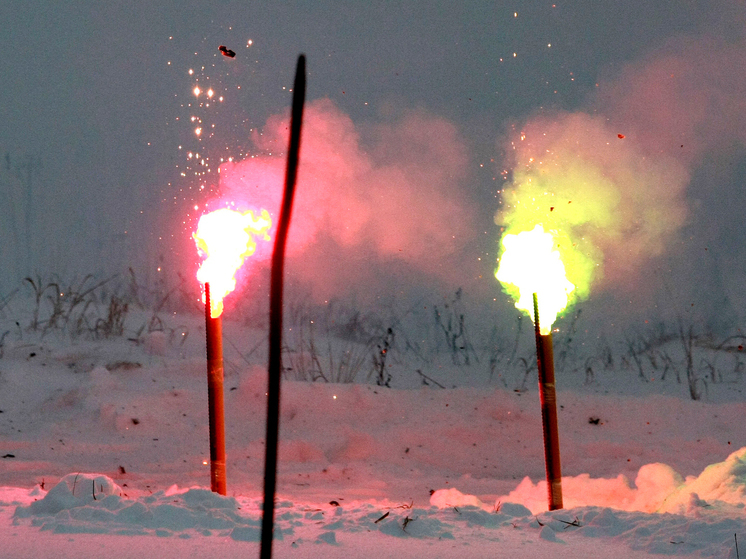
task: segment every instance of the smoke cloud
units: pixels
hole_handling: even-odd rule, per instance
[[[735,141],[746,142],[746,74],[743,70],[746,59],[746,46],[743,42],[728,44],[711,37],[696,39],[684,39],[673,40],[660,50],[640,60],[627,65],[615,79],[601,83],[592,107],[607,115],[612,126],[624,127],[648,156],[675,158],[690,169],[700,163],[705,153],[731,144]]]
[[[376,126],[366,131],[369,141],[364,143],[353,121],[326,98],[307,104],[303,123],[298,179],[287,252],[297,262],[289,270],[289,275],[310,285],[316,298],[324,298],[355,290],[350,286],[376,278],[381,279],[401,268],[443,279],[454,276],[454,259],[463,258],[461,248],[475,236],[466,217],[473,214],[464,189],[467,163],[466,149],[454,126],[445,120],[420,111],[409,112],[395,122]],[[262,131],[254,134],[253,141],[261,155],[221,165],[219,186],[222,200],[234,202],[239,209],[268,209],[275,224],[278,216],[285,170],[285,151],[288,140],[288,118],[284,115],[271,117]],[[268,257],[272,247],[267,243],[257,251],[258,258]]]
[[[627,281],[642,261],[663,252],[667,239],[685,223],[686,207],[683,195],[688,179],[686,168],[673,158],[648,158],[639,144],[626,136],[621,139],[604,117],[575,113],[535,118],[523,126],[511,146],[515,158],[512,187],[507,188],[503,196],[505,207],[497,217],[509,234],[531,229],[539,222],[547,230],[558,231],[561,239],[558,247],[566,266],[568,278],[576,287],[576,297],[585,298],[592,282],[604,279],[608,282]]]
[[[585,112],[540,114],[524,123],[512,125],[507,140],[500,144],[513,171],[512,183],[505,190],[495,221],[509,234],[532,229],[536,223],[560,232],[558,248],[568,267],[568,277],[577,287],[575,294],[580,300],[588,296],[592,285],[631,292],[640,288],[638,280],[653,259],[666,253],[690,218],[692,208],[688,198],[692,176],[708,153],[746,140],[746,46],[742,44],[728,44],[709,38],[676,40],[645,58],[628,65],[611,79],[601,81]]]

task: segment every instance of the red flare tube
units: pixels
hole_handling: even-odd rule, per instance
[[[211,313],[210,284],[205,282],[206,301],[205,305],[206,327],[206,344],[209,418],[210,462],[211,490],[221,495],[226,495],[226,466],[224,412],[224,393],[223,384],[224,372],[222,342],[222,317],[212,318]]]
[[[548,511],[563,509],[561,477],[561,468],[557,413],[552,334],[542,335],[540,331],[537,294],[534,294],[535,333],[537,350],[537,361],[542,419],[546,473],[548,488]]]

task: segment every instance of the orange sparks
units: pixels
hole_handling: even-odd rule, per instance
[[[210,313],[212,318],[218,318],[223,312],[223,298],[234,290],[236,286],[235,274],[243,264],[245,258],[253,255],[256,249],[255,237],[258,236],[267,242],[270,238],[267,233],[272,224],[268,210],[262,210],[259,216],[255,216],[253,211],[242,212],[224,208],[202,215],[199,221],[197,230],[193,235],[199,254],[205,258],[196,275],[201,284],[210,283],[211,301]],[[203,304],[206,299],[203,291]]]

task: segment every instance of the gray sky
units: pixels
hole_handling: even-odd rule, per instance
[[[60,2],[5,0],[0,5],[0,183],[5,201],[0,217],[3,238],[1,292],[8,293],[31,271],[68,277],[119,271],[132,264],[145,281],[157,281],[156,268],[186,269],[197,261],[185,216],[194,204],[208,201],[184,156],[190,150],[212,158],[258,152],[250,133],[264,127],[269,116],[287,113],[295,59],[301,51],[308,56],[308,100],[329,99],[360,135],[359,157],[370,156],[377,170],[406,166],[389,147],[408,134],[402,124],[414,110],[426,122],[450,123],[464,159],[453,163],[455,190],[440,182],[440,195],[464,198],[464,214],[451,217],[483,232],[454,249],[471,262],[465,277],[434,273],[431,264],[400,272],[410,278],[438,276],[439,286],[468,285],[481,296],[501,294],[491,275],[499,233],[493,220],[507,162],[505,147],[513,123],[519,127],[539,114],[580,111],[604,115],[612,122],[629,123],[631,110],[622,99],[620,77],[644,75],[644,66],[673,40],[714,38],[743,52],[746,9],[741,1],[592,0],[516,2],[246,2]],[[737,295],[744,270],[737,256],[744,256],[741,212],[746,165],[741,135],[716,148],[706,142],[682,164],[688,170],[682,193],[687,209],[685,224],[670,240],[670,248],[649,260],[647,282],[656,286],[634,306],[658,301],[661,286],[687,284],[677,291],[680,305],[704,282],[729,301],[716,315],[744,316],[744,298]],[[198,81],[226,92],[223,105],[201,113],[215,135],[198,141],[188,118],[197,112],[191,90]],[[706,245],[711,265],[690,274]],[[667,156],[652,139],[646,146],[648,156]],[[221,56],[216,47],[223,44],[237,52],[234,61]],[[598,84],[609,84],[611,102],[597,95]],[[424,156],[414,175],[438,163]],[[217,181],[207,176],[208,194]],[[733,83],[733,95],[740,94],[741,83]],[[376,257],[383,262],[389,257],[379,250]],[[609,293],[594,298],[606,303]]]

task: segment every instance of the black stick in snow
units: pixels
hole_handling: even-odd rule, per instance
[[[301,128],[305,95],[305,55],[299,55],[293,89],[289,144],[284,191],[272,258],[271,277],[269,327],[268,401],[267,410],[264,496],[260,555],[261,559],[271,559],[272,553],[277,467],[277,456],[279,428],[282,330],[283,296],[283,278],[285,249],[292,208],[299,156]]]

